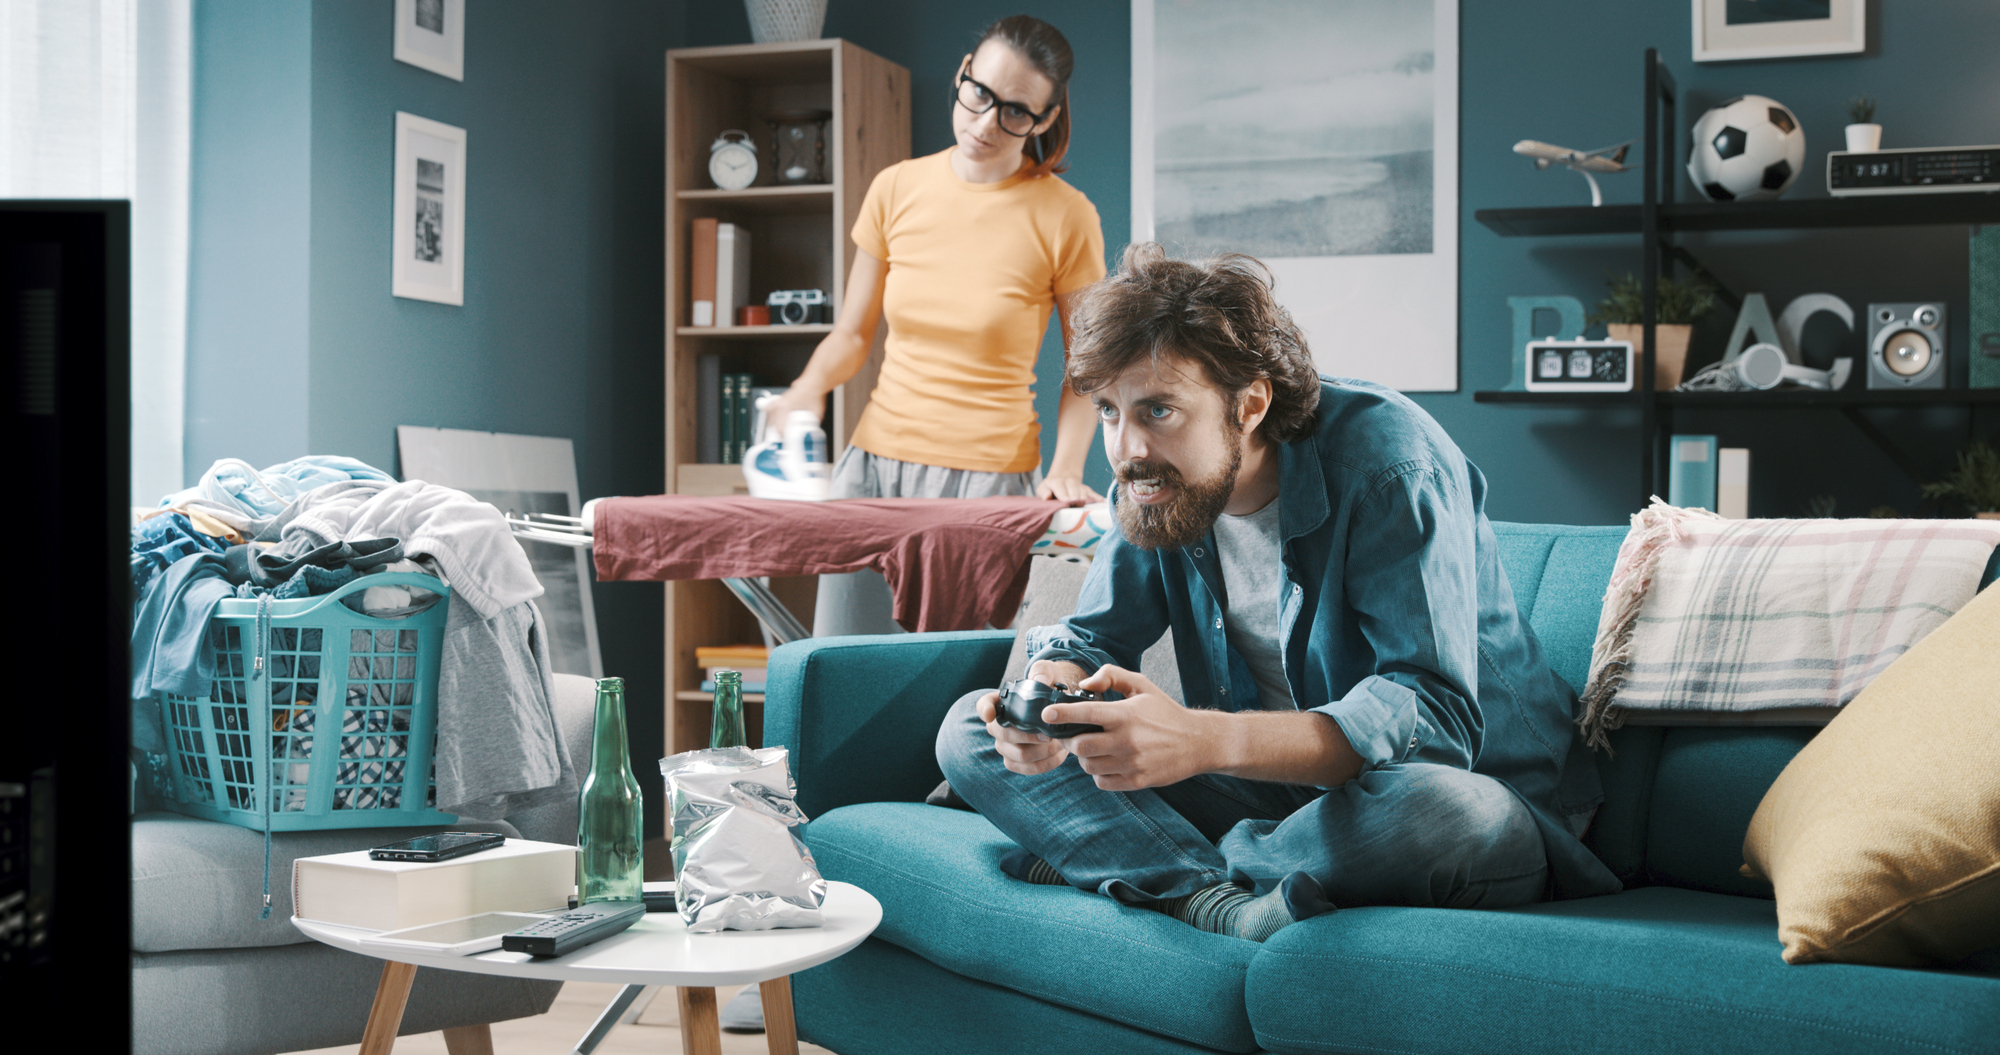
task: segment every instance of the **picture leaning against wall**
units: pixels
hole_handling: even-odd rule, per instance
[[[1457,0],[1133,0],[1133,238],[1160,241],[1172,255],[1192,258],[1236,251],[1259,258],[1274,271],[1278,296],[1305,333],[1321,370],[1417,392],[1457,389]]]

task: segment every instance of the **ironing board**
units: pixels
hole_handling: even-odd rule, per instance
[[[720,579],[780,644],[810,636],[804,626],[767,588],[766,576],[838,573],[872,567],[883,572],[897,596],[898,619],[913,630],[966,629],[1009,621],[1026,585],[1026,556],[1034,552],[1090,554],[1111,523],[1108,502],[1079,505],[1020,497],[969,499],[857,499],[799,503],[742,497],[649,496],[591,500],[578,518],[540,514],[507,518],[516,536],[578,547],[593,547],[600,580]]]

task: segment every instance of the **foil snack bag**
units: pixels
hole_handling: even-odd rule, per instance
[[[678,907],[690,933],[822,926],[826,887],[811,854],[794,830],[809,819],[797,808],[786,749],[733,747],[689,751],[660,760],[667,787]]]

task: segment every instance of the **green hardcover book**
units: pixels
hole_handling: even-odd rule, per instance
[[[1968,383],[1970,388],[2000,388],[2000,224],[1972,228],[1969,247],[1970,277],[1970,329]]]
[[[743,457],[736,453],[736,374],[723,374],[722,379],[722,463],[725,467],[732,462],[740,462]]]

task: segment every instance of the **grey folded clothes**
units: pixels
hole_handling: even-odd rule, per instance
[[[235,588],[235,596],[247,598],[267,594],[275,600],[285,600],[326,594],[366,574],[388,570],[426,571],[406,558],[400,539],[378,538],[364,540],[331,542],[298,554],[289,554],[255,542],[231,547],[223,552],[224,576]],[[395,614],[408,615],[427,607],[439,596],[431,592],[389,587],[366,590],[371,596],[347,600],[352,609],[389,618],[384,609],[409,609]]]

